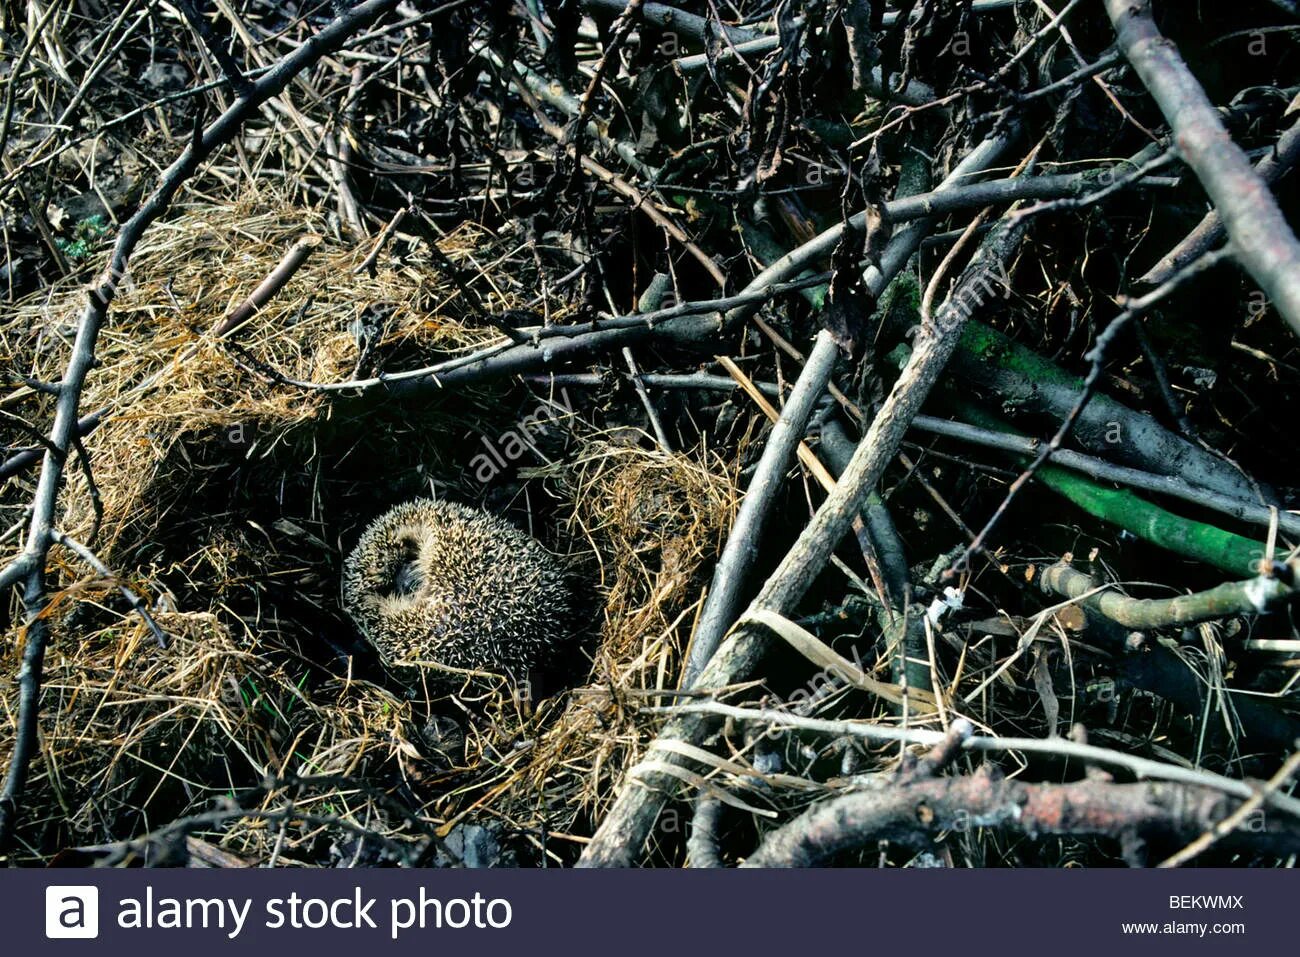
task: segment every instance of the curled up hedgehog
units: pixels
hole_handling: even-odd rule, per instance
[[[462,669],[503,674],[526,681],[534,670],[545,670],[573,647],[577,622],[572,588],[562,562],[535,540],[500,518],[472,508],[447,502],[420,499],[401,504],[380,516],[366,529],[345,562],[342,589],[344,607],[387,666],[422,662]]]

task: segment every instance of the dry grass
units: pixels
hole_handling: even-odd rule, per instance
[[[133,284],[116,306],[82,408],[110,410],[109,419],[86,440],[104,512],[94,549],[137,592],[148,597],[171,641],[161,650],[111,585],[60,549],[51,581],[51,642],[42,707],[40,752],[24,802],[21,856],[40,861],[65,848],[107,845],[162,830],[187,815],[207,815],[182,829],[241,861],[313,864],[429,859],[461,822],[495,822],[524,851],[542,835],[580,837],[645,737],[640,696],[671,683],[700,593],[699,567],[719,546],[736,494],[724,466],[615,445],[600,436],[574,437],[575,453],[529,477],[558,502],[547,539],[587,558],[605,612],[589,681],[537,702],[500,683],[477,680],[449,688],[444,680],[408,689],[365,662],[353,673],[355,638],[337,606],[337,572],[343,544],[384,498],[430,486],[455,488],[464,476],[440,473],[446,436],[478,414],[472,394],[451,408],[401,409],[388,416],[350,415],[330,397],[261,380],[207,332],[267,274],[292,243],[320,225],[315,213],[256,194],[225,205],[192,206],[150,232],[133,260]],[[247,353],[290,377],[330,382],[352,377],[359,351],[348,325],[375,302],[392,306],[378,354],[396,365],[422,364],[495,338],[495,333],[463,323],[453,288],[426,262],[409,257],[371,277],[350,272],[367,252],[324,242],[280,295],[240,334]],[[57,378],[81,297],[72,286],[11,310],[0,327],[9,364],[37,378]],[[472,273],[511,252],[469,225],[439,245]],[[95,513],[85,480],[73,471],[61,527],[76,539],[90,540]],[[521,270],[484,272],[480,293],[495,309],[516,306],[528,290]],[[4,408],[39,422],[49,398],[19,386],[3,399]],[[29,495],[32,474],[8,482],[0,502],[13,523]],[[11,747],[18,688],[3,685],[0,751]],[[10,628],[0,672],[17,675],[21,633]],[[245,430],[249,445],[220,441],[223,430]],[[571,859],[579,844],[562,840],[555,859]],[[162,837],[146,852],[153,856],[176,849]]]
[[[180,437],[231,428],[258,434],[264,446],[282,442],[294,427],[323,413],[323,395],[273,385],[241,370],[238,356],[208,334],[229,310],[240,304],[297,239],[325,229],[318,212],[278,202],[274,196],[251,194],[229,204],[192,208],[148,231],[133,258],[129,284],[114,304],[113,321],[100,338],[97,353],[101,361],[83,396],[82,410],[108,410],[110,420],[86,441],[105,504],[105,543],[111,548],[120,533],[146,531],[152,518],[140,511],[143,504],[165,511],[167,489],[176,487],[164,470]],[[327,382],[349,379],[359,354],[350,326],[367,308],[381,304],[390,311],[381,348],[437,355],[455,353],[495,337],[492,331],[468,328],[453,316],[456,295],[428,262],[417,259],[381,269],[375,276],[351,274],[366,250],[324,243],[282,290],[238,335],[239,344],[260,361],[293,379]],[[72,284],[51,295],[34,297],[17,308],[0,331],[7,366],[48,382],[57,380],[84,295]],[[90,520],[88,488],[80,477],[74,479],[64,529],[76,538]],[[455,261],[483,251],[487,241],[470,225],[445,240],[444,251]],[[30,390],[17,389],[3,403],[32,409]],[[162,497],[143,494],[152,485]]]

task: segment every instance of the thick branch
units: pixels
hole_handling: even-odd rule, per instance
[[[794,450],[802,440],[809,420],[833,373],[840,349],[831,332],[822,330],[776,424],[772,429],[716,567],[706,601],[694,634],[690,659],[681,686],[689,688],[703,669],[735,619],[741,600],[741,588],[756,559],[763,526],[769,509],[781,487]]]
[[[867,847],[884,838],[916,847],[930,846],[946,831],[977,825],[1022,835],[1099,836],[1124,839],[1134,835],[1189,841],[1214,828],[1234,812],[1239,802],[1215,790],[1160,782],[1117,784],[1096,778],[1063,785],[1031,784],[982,772],[967,776],[927,780],[892,788],[855,793],[821,803],[767,836],[744,867],[796,867],[822,864],[836,855]],[[1285,816],[1269,817],[1262,833],[1241,831],[1232,836],[1239,845],[1284,855],[1300,849],[1300,823]]]
[[[1107,11],[1117,32],[1119,44],[1171,126],[1179,152],[1196,173],[1221,217],[1239,263],[1252,275],[1294,331],[1300,336],[1300,244],[1276,205],[1267,186],[1249,162],[1244,152],[1233,142],[1214,107],[1172,43],[1161,35],[1152,18],[1149,0],[1106,0]]]
[[[1101,586],[1091,577],[1061,562],[1045,570],[1040,582],[1042,588],[1068,598],[1079,598],[1081,603],[1127,628],[1142,629],[1188,625],[1238,615],[1264,613],[1294,598],[1294,589],[1278,578],[1263,576],[1243,581],[1225,583],[1209,590],[1167,599],[1135,599],[1112,590],[1098,591]]]

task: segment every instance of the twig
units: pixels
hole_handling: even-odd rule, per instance
[[[673,448],[653,401],[647,391],[631,350],[627,347],[623,347],[622,353],[629,370],[631,380],[649,419],[659,445],[664,451],[671,452]]]
[[[1138,778],[1213,789],[1232,797],[1248,799],[1258,792],[1248,783],[1201,769],[1163,762],[1062,738],[1038,738],[971,735],[961,739],[961,750],[985,753],[1003,753],[1020,752],[1076,760],[1093,766],[1126,770]],[[770,708],[747,708],[714,701],[701,701],[647,708],[649,712],[669,715],[695,713],[712,715],[720,718],[788,728],[836,737],[850,736],[876,744],[900,744],[934,747],[947,741],[947,733],[924,729],[895,727],[866,721],[821,719]],[[1300,799],[1274,792],[1265,801],[1281,812],[1300,818]],[[966,721],[958,718],[953,727]]]
[[[742,387],[735,379],[725,376],[713,375],[701,372],[688,374],[656,373],[642,373],[640,378],[650,388],[730,392]],[[527,380],[556,386],[597,387],[607,386],[609,379],[600,373],[553,373],[549,374],[524,376]],[[773,383],[759,382],[753,384],[763,393],[770,396],[779,396],[781,390]]]
[[[1242,521],[1267,527],[1272,519],[1273,508],[1247,502],[1190,484],[1177,477],[1157,474],[1110,463],[1103,460],[1066,449],[1060,449],[1052,454],[1052,463],[1082,473],[1094,479],[1111,482],[1180,499],[1225,514]],[[919,415],[912,422],[912,428],[1019,455],[1036,456],[1041,450],[1041,441],[1008,432],[996,431],[961,422]],[[1290,512],[1279,512],[1278,516],[1280,527],[1289,534],[1300,538],[1300,517]]]
[[[1289,782],[1300,766],[1300,751],[1295,751],[1260,790],[1227,817],[1220,821],[1194,841],[1159,864],[1159,868],[1170,868],[1179,866],[1196,857],[1238,828],[1241,824],[1265,803],[1270,793],[1276,792]]]
[[[223,74],[223,78],[229,85],[236,95],[243,96],[249,92],[250,82],[227,48],[218,41],[207,22],[197,11],[190,0],[175,0],[181,11],[204,45],[216,60]]]
[[[17,452],[0,464],[0,481],[22,472],[40,460],[42,449],[49,440],[41,437],[42,446]],[[101,410],[81,418],[77,423],[76,434],[81,439],[95,430],[102,421],[105,410]]]
[[[1143,356],[1149,365],[1161,397],[1169,414],[1177,424],[1178,430],[1185,438],[1194,441],[1200,441],[1195,428],[1190,421],[1173,390],[1164,359],[1156,352],[1143,323],[1133,324],[1134,335]]]
[[[576,133],[583,128],[591,111],[606,74],[638,19],[638,15],[643,4],[643,0],[626,0],[625,6],[611,27],[609,40],[597,63],[587,87],[580,99],[568,133],[564,137],[565,143],[580,147],[576,140]]]
[[[274,268],[240,305],[230,311],[213,330],[213,334],[217,339],[232,335],[250,321],[265,304],[279,292],[305,262],[322,241],[319,236],[309,234],[296,242]]]
[[[408,205],[399,208],[383,229],[380,234],[373,242],[372,249],[365,259],[352,270],[354,275],[358,275],[364,272],[368,273],[373,277],[376,271],[376,264],[383,249],[400,224],[411,209],[411,200],[408,195]]]
[[[1191,836],[1230,818],[1234,803],[1215,790],[1163,783],[1118,784],[1092,779],[1069,784],[1029,784],[983,771],[973,775],[916,782],[893,789],[860,792],[822,802],[789,823],[767,835],[743,867],[803,867],[819,865],[837,855],[873,845],[880,838],[912,845],[923,842],[928,846],[938,835],[973,820],[1000,831],[1029,835],[1104,836],[1119,839],[1132,835]],[[1282,855],[1300,850],[1300,828],[1294,820],[1272,821],[1263,834],[1248,832],[1237,835],[1240,845]]]
[[[1224,235],[1224,226],[1217,211],[1211,209],[1193,230],[1138,280],[1139,284],[1159,284],[1164,282],[1178,270],[1211,249]],[[1275,148],[1256,164],[1255,170],[1262,181],[1269,184],[1274,183],[1300,160],[1300,118],[1280,136]]]
[[[741,600],[741,588],[748,573],[753,570],[767,514],[781,487],[792,454],[803,438],[808,422],[832,375],[840,350],[832,333],[824,329],[817,334],[813,349],[782,409],[779,421],[773,426],[714,571],[711,584],[692,639],[690,656],[681,684],[684,689],[692,687],[735,619]]]
[[[141,837],[117,843],[82,847],[80,851],[104,854],[106,866],[129,864],[138,860],[145,866],[177,863],[172,856],[172,847],[193,832],[247,819],[263,821],[269,824],[297,822],[318,827],[334,827],[380,845],[391,858],[408,867],[421,855],[421,848],[404,846],[381,834],[336,815],[319,814],[299,809],[293,801],[279,808],[238,808],[209,811],[180,818]]]
[[[119,590],[134,610],[143,620],[154,636],[160,648],[164,649],[168,648],[168,636],[151,615],[147,603],[136,591],[123,582],[87,547],[56,529],[51,531],[51,537],[53,541],[67,548],[88,564],[104,579],[117,582]]]

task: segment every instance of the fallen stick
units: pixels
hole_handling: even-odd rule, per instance
[[[914,848],[931,847],[943,832],[958,829],[972,820],[1005,833],[1033,836],[1103,836],[1121,840],[1134,835],[1189,841],[1226,822],[1241,805],[1213,789],[1159,782],[1119,784],[1095,777],[1068,784],[1030,784],[982,770],[976,774],[923,780],[893,788],[856,792],[816,804],[810,810],[769,834],[743,867],[808,867],[828,862],[833,856],[874,846],[877,840],[886,839]],[[1234,845],[1283,856],[1300,850],[1300,822],[1285,816],[1270,816],[1262,833],[1245,828],[1230,835]]]
[[[1136,281],[1140,284],[1158,285],[1166,281],[1177,271],[1210,249],[1224,237],[1222,217],[1212,209],[1191,232],[1145,274]],[[1280,136],[1274,149],[1258,162],[1255,169],[1262,181],[1271,185],[1300,160],[1300,120],[1298,120]]]
[[[260,311],[287,283],[322,241],[319,236],[309,234],[295,243],[277,265],[241,304],[229,312],[213,330],[213,335],[219,338],[230,335],[238,331]]]
[[[1078,598],[1084,606],[1127,628],[1142,629],[1183,626],[1244,614],[1260,614],[1279,607],[1295,598],[1295,589],[1277,577],[1260,575],[1250,579],[1226,583],[1205,591],[1162,599],[1136,599],[1099,585],[1092,577],[1063,562],[1045,569],[1040,579],[1040,588],[1067,598]]]
[[[742,599],[741,589],[757,558],[759,543],[768,512],[784,482],[791,455],[802,442],[808,422],[832,375],[840,350],[832,334],[824,329],[818,334],[813,348],[767,440],[753,476],[747,488],[714,573],[692,640],[690,657],[680,687],[691,688],[733,622]]]

